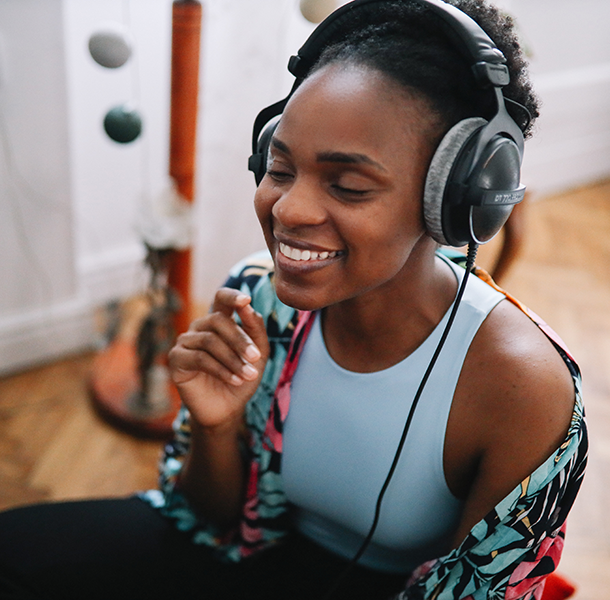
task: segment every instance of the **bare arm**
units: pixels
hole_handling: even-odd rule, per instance
[[[551,455],[564,440],[571,420],[575,396],[573,381],[565,364],[545,335],[515,306],[503,301],[489,316],[472,343],[458,386],[448,425],[445,452],[445,470],[449,486],[454,494],[465,499],[465,506],[453,545],[458,546],[473,526]]]
[[[210,314],[194,322],[188,332],[179,337],[169,356],[171,374],[185,406],[189,409],[191,421],[191,445],[178,482],[179,487],[196,510],[218,526],[228,526],[238,518],[242,507],[245,485],[245,471],[240,450],[240,433],[242,428],[244,408],[259,384],[269,352],[269,347],[263,320],[250,306],[250,298],[237,290],[222,288],[217,292]],[[241,318],[241,327],[232,319],[235,313]]]

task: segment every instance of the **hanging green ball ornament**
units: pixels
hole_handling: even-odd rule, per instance
[[[116,142],[125,144],[133,141],[141,134],[142,128],[142,120],[139,112],[129,105],[124,104],[115,107],[108,111],[104,119],[104,127],[105,131],[110,138]]]

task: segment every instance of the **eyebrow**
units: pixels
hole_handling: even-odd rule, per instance
[[[318,162],[329,162],[347,164],[364,164],[372,166],[381,171],[385,172],[387,169],[366,155],[359,153],[349,153],[333,151],[318,153],[316,157]],[[274,137],[271,140],[271,145],[287,155],[291,155],[291,152],[288,146],[284,142]]]

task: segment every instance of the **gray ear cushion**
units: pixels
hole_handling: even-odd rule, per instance
[[[462,120],[450,129],[440,143],[431,161],[426,180],[423,201],[423,209],[426,228],[430,236],[440,244],[448,245],[442,226],[442,203],[447,182],[455,161],[464,145],[473,134],[487,124],[487,120],[477,117]]]

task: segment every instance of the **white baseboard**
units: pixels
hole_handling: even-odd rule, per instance
[[[57,359],[69,354],[93,348],[96,339],[93,308],[86,303],[76,300],[59,304],[0,319],[0,375],[4,375],[17,371],[29,368],[42,363]]]
[[[111,300],[126,298],[141,291],[146,283],[142,260],[144,255],[143,249],[134,245],[80,261],[78,265],[79,292],[74,298],[7,316],[0,315],[0,375],[5,375],[58,359],[66,355],[95,348],[99,339],[94,320],[95,309]]]

